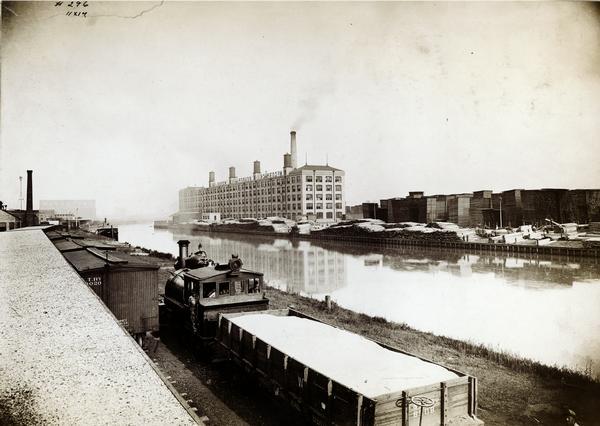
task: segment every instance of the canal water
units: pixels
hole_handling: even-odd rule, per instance
[[[191,241],[190,250],[195,250],[200,242],[211,259],[223,263],[234,253],[241,257],[246,268],[264,272],[267,285],[319,299],[328,295],[341,306],[359,312],[406,324],[416,329],[485,345],[494,349],[513,353],[551,365],[565,366],[600,377],[600,262],[595,259],[574,259],[528,255],[493,254],[489,252],[469,253],[458,251],[414,247],[394,248],[377,248],[345,243],[296,241],[259,236],[228,234],[175,234],[166,230],[154,230],[152,225],[135,225],[119,226],[120,241],[177,255],[177,241],[184,238]]]

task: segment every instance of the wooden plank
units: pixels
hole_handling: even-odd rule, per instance
[[[275,348],[270,347],[270,352],[269,361],[270,367],[268,371],[272,378],[278,383],[281,388],[285,388],[285,371],[287,363],[285,355],[280,351]]]
[[[356,425],[359,426],[361,425],[361,411],[363,403],[363,395],[359,394],[357,400],[357,414]]]
[[[254,344],[254,361],[256,368],[257,368],[265,372],[269,371],[268,370],[268,345],[263,341],[255,337]]]
[[[440,417],[441,425],[445,425],[448,419],[448,403],[449,405],[448,397],[448,393],[446,385],[443,381],[441,384],[441,394],[440,399],[441,403],[440,410]]]
[[[469,377],[469,386],[468,405],[468,411],[470,415],[473,411],[473,397],[472,395],[473,381],[471,377]]]
[[[345,425],[354,424],[356,407],[358,399],[358,394],[354,391],[334,381],[331,381],[331,404],[330,419],[333,424],[338,425]]]
[[[330,384],[331,380],[327,377],[307,367],[305,373],[305,380],[306,400],[309,406],[327,416],[330,410],[330,398],[331,400]]]

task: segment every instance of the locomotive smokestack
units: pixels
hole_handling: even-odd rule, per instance
[[[185,267],[185,260],[188,256],[188,248],[190,241],[186,240],[179,240],[177,243],[179,247],[179,255],[175,264],[175,269],[181,269]]]
[[[179,257],[180,259],[184,259],[189,256],[188,255],[188,247],[191,241],[187,240],[179,240],[177,243],[179,247]]]
[[[296,131],[291,131],[290,134],[290,145],[291,163],[291,167],[296,168],[297,168],[297,154],[296,135]]]

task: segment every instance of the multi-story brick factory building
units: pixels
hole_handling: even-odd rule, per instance
[[[260,161],[254,161],[254,171],[252,176],[238,178],[234,167],[229,167],[229,176],[226,181],[216,182],[214,171],[209,172],[209,187],[187,187],[179,191],[179,212],[174,215],[175,223],[204,218],[211,214],[218,213],[223,218],[239,219],[244,218],[262,218],[277,216],[295,220],[304,218],[321,222],[334,222],[342,219],[345,211],[345,174],[343,170],[326,165],[305,165],[297,167],[296,131],[291,131],[290,153],[284,153],[283,170],[267,173],[261,173]]]

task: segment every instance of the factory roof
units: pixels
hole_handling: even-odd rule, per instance
[[[3,404],[3,415],[9,424],[195,424],[200,420],[189,409],[186,404],[105,306],[68,263],[40,229],[24,230],[0,233],[0,358],[0,400]]]
[[[341,171],[343,170],[327,165],[310,165],[306,164],[302,166],[295,169],[294,171],[313,170],[335,171]]]

